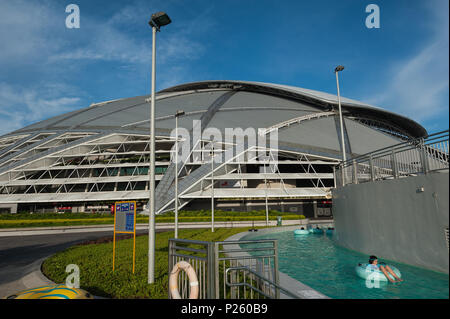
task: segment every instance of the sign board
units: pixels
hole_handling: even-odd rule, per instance
[[[113,248],[113,272],[115,267],[115,243],[116,233],[120,233],[133,234],[133,274],[135,267],[135,253],[136,221],[136,201],[128,201],[126,202],[116,202],[114,205],[114,225]]]
[[[135,202],[119,202],[115,204],[115,233],[133,233],[135,230],[135,222],[136,206]]]

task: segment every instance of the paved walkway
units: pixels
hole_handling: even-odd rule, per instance
[[[40,268],[41,264],[45,259],[59,251],[63,250],[78,243],[88,240],[92,240],[103,237],[112,235],[111,231],[103,232],[77,233],[25,236],[21,237],[16,236],[12,237],[0,237],[0,298],[1,298],[19,291],[48,284],[49,280],[41,273]],[[145,233],[142,230],[137,233]]]

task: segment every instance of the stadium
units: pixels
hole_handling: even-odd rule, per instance
[[[242,151],[238,159],[211,162],[206,154],[218,156],[236,144],[216,140],[212,151],[211,139],[201,137],[190,142],[190,153],[178,167],[179,184],[178,189],[180,209],[209,209],[213,195],[216,209],[240,211],[264,209],[267,200],[269,208],[281,211],[302,213],[308,217],[331,216],[331,190],[335,185],[335,167],[342,160],[337,96],[330,94],[296,87],[265,83],[238,81],[205,81],[184,84],[165,89],[156,93],[155,138],[156,208],[158,214],[174,208],[175,166],[172,160],[176,138],[173,133],[176,110],[183,110],[186,114],[179,118],[179,127],[192,132],[195,121],[200,121],[202,131],[212,127],[223,133],[226,128],[258,128],[267,140],[271,132],[277,131],[277,145],[258,149],[264,156],[251,157],[250,147]],[[0,137],[0,211],[17,212],[23,211],[40,212],[91,212],[108,211],[115,201],[137,200],[139,211],[145,210],[149,195],[149,95],[92,104],[88,107],[38,122]],[[344,127],[345,150],[348,158],[400,143],[406,139],[426,136],[427,132],[420,124],[403,116],[347,98],[341,98]],[[180,149],[186,140],[179,139]]]

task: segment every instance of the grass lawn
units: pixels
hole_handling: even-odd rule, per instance
[[[132,256],[133,238],[116,241],[116,249],[115,272],[112,271],[113,242],[74,246],[47,259],[43,264],[42,270],[45,275],[56,283],[64,283],[66,278],[69,274],[65,272],[66,265],[75,264],[80,267],[80,288],[85,289],[95,295],[113,298],[149,298],[164,299],[168,298],[168,239],[174,237],[174,232],[165,232],[156,234],[155,279],[155,284],[147,284],[147,268],[148,236],[144,235],[136,237],[136,263],[135,274],[132,273]],[[234,234],[248,230],[248,228],[217,228],[213,234],[209,229],[201,229],[191,230],[183,229],[179,230],[179,238],[207,241],[222,241]]]
[[[20,213],[18,214],[6,214],[0,215],[0,228],[48,227],[57,226],[101,225],[114,223],[114,216],[107,214],[68,213],[62,214],[38,214]],[[238,212],[220,211],[215,211],[215,221],[256,221],[265,220],[265,211]],[[208,222],[212,219],[210,211],[179,211],[179,222]],[[281,216],[285,220],[304,219],[303,215],[273,211],[269,211],[269,220],[276,220],[277,216]],[[156,216],[156,223],[174,223],[174,213],[171,212]],[[148,217],[139,215],[136,220],[137,223],[148,223]]]

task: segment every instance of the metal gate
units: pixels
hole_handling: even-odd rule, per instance
[[[299,298],[297,295],[279,286],[278,263],[278,249],[276,240],[258,240],[213,242],[179,239],[169,239],[169,273],[177,262],[182,261],[190,263],[196,272],[199,284],[199,299],[248,299],[271,298],[280,298],[280,294],[289,298]],[[189,297],[189,282],[185,273],[181,272],[178,279],[178,285],[182,299]]]

